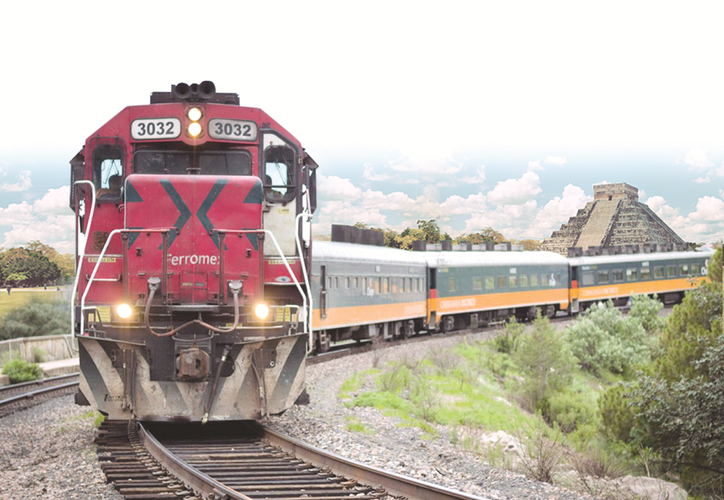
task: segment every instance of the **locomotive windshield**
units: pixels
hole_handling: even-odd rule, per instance
[[[210,151],[199,152],[195,151],[159,150],[138,150],[134,157],[134,172],[142,174],[164,174],[183,175],[190,174],[213,175],[252,175],[252,161],[250,153],[244,150]]]

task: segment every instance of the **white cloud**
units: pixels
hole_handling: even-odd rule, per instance
[[[4,208],[0,206],[0,226],[10,226],[11,230],[4,232],[4,240],[0,246],[6,248],[22,246],[33,240],[38,240],[55,248],[62,253],[72,253],[74,249],[74,217],[69,207],[69,186],[62,187],[48,190],[43,197],[31,204],[26,202],[11,204]]]
[[[21,171],[18,175],[18,181],[14,183],[6,183],[0,184],[0,190],[10,192],[20,192],[29,190],[32,186],[31,177],[30,171]]]
[[[545,160],[543,161],[547,164],[551,164],[560,166],[566,164],[567,162],[565,157],[555,156],[547,156]]]
[[[553,231],[559,230],[561,225],[567,222],[569,218],[575,215],[579,209],[583,208],[587,203],[593,201],[593,197],[586,195],[583,189],[568,183],[563,190],[562,196],[557,196],[550,200],[546,204],[536,215],[532,225],[530,233],[536,237],[550,237]]]
[[[536,195],[543,192],[539,185],[540,179],[536,173],[530,171],[523,174],[520,179],[510,179],[498,182],[493,190],[491,190],[487,197],[487,201],[493,204],[505,205],[510,204],[517,205],[525,203]]]
[[[364,179],[371,181],[383,181],[391,179],[393,177],[390,175],[385,173],[379,174],[374,171],[374,166],[368,163],[364,163]]]
[[[685,217],[680,214],[680,209],[672,207],[660,196],[654,196],[645,201],[647,205],[682,238],[687,241],[706,242],[712,243],[724,239],[724,201],[718,197],[705,196],[698,199],[695,211],[691,212]]]
[[[18,204],[11,204],[6,208],[0,207],[0,226],[8,226],[16,224],[21,224],[26,222],[32,218],[33,210],[33,206],[25,202]]]
[[[350,201],[331,200],[324,203],[319,211],[319,220],[314,227],[314,232],[320,234],[331,234],[331,225],[335,223],[351,225],[357,222],[362,222],[374,227],[386,227],[386,216],[380,213],[379,209],[362,207]]]
[[[476,175],[469,177],[463,177],[462,180],[464,183],[471,184],[476,184],[480,185],[484,184],[486,178],[485,171],[485,165],[481,165],[476,168]]]
[[[352,184],[350,180],[345,178],[341,178],[337,176],[328,176],[318,173],[318,195],[325,200],[350,200],[362,197],[362,190]]]
[[[70,209],[69,204],[70,186],[63,186],[55,189],[49,189],[43,197],[33,203],[33,210],[35,213],[47,215],[67,215]]]
[[[707,177],[699,177],[695,179],[692,181],[695,183],[709,183],[711,179],[710,179]]]
[[[673,229],[679,229],[684,227],[685,223],[685,219],[682,215],[681,217],[679,208],[671,207],[662,196],[652,196],[644,203],[653,211],[668,225]]]
[[[413,173],[420,176],[431,175],[437,177],[443,177],[453,175],[462,171],[465,167],[459,162],[455,161],[453,157],[454,152],[444,145],[440,143],[427,141],[423,142],[414,141],[410,144],[407,144],[400,147],[401,153],[399,157],[387,163],[387,168],[402,174],[406,174]]]
[[[546,169],[540,164],[540,160],[534,160],[536,161],[531,160],[528,164],[527,170],[530,171],[541,171]]]
[[[708,157],[708,151],[702,148],[693,148],[687,152],[684,162],[696,169],[704,169],[714,167],[714,163],[711,162]]]
[[[720,223],[724,222],[724,201],[718,198],[710,196],[700,197],[697,203],[696,211],[689,214],[688,219],[693,221],[714,222]]]
[[[5,240],[2,246],[6,248],[21,246],[26,245],[29,241],[38,240],[53,247],[61,253],[73,253],[75,248],[74,235],[75,220],[74,215],[58,215],[39,220],[26,221],[23,223],[13,224],[12,229],[4,234]]]

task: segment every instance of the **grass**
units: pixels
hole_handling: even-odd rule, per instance
[[[339,395],[348,407],[372,407],[381,411],[383,415],[397,419],[399,426],[421,428],[423,439],[447,438],[459,448],[480,455],[487,463],[509,468],[515,461],[519,467],[521,459],[485,438],[492,432],[502,431],[527,444],[524,449],[531,466],[545,466],[541,470],[549,475],[559,462],[568,460],[562,449],[576,450],[599,463],[601,457],[617,457],[616,453],[597,431],[601,424],[596,401],[606,387],[621,379],[608,372],[595,376],[579,369],[574,370],[571,382],[564,390],[551,397],[546,420],[538,413],[530,413],[519,405],[518,392],[521,386],[522,374],[509,354],[498,352],[493,341],[480,342],[462,342],[452,349],[442,352],[431,353],[423,360],[415,363],[391,362],[378,368],[356,373],[342,384]],[[348,418],[347,429],[353,432],[367,433],[371,431],[355,418]],[[632,470],[633,458],[611,458],[613,466]]]
[[[0,319],[13,309],[32,301],[51,300],[61,298],[65,299],[65,294],[55,291],[44,291],[42,287],[36,288],[23,289],[23,291],[19,291],[15,288],[8,296],[7,291],[0,289]],[[64,289],[61,286],[61,291]]]
[[[361,433],[362,434],[370,434],[374,433],[365,427],[365,425],[357,418],[352,416],[346,418],[346,429],[351,432]]]

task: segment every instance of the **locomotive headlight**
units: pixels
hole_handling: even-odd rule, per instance
[[[193,123],[189,124],[188,129],[187,128],[188,134],[192,137],[196,137],[200,135],[202,130],[202,126],[199,123],[195,122],[191,122]]]
[[[263,320],[267,318],[269,314],[269,307],[267,304],[263,303],[259,303],[255,306],[254,311],[255,315],[260,319]]]
[[[130,305],[128,304],[123,303],[123,304],[118,305],[116,309],[116,312],[119,317],[123,319],[127,319],[131,317],[133,313],[133,311]]]
[[[200,108],[194,107],[189,109],[187,113],[187,117],[193,122],[195,122],[199,121],[203,114]]]

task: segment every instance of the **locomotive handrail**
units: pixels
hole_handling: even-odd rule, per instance
[[[77,289],[79,283],[83,260],[85,257],[85,240],[81,250],[77,264],[76,274],[71,292],[70,300],[71,302],[71,334],[74,334],[75,320],[75,305]],[[90,229],[93,219],[96,202],[96,190],[93,182],[86,180],[75,181],[73,188],[80,184],[89,184],[91,187],[92,200],[90,214],[86,226],[88,235],[90,233],[89,229]],[[73,349],[78,352],[74,340],[73,342]],[[76,225],[76,243],[77,243],[78,234],[77,236],[78,229]],[[75,253],[79,253],[77,247]]]
[[[91,307],[85,307],[85,301],[88,293],[95,279],[96,274],[113,236],[123,233],[168,233],[172,230],[177,230],[173,227],[171,228],[132,229],[115,229],[109,234],[99,255],[89,279],[88,285],[87,285],[81,298],[81,307],[80,311],[81,315],[80,322],[80,335],[83,335],[85,331],[84,311],[95,308],[95,306]]]
[[[239,234],[260,233],[264,233],[270,236],[272,241],[281,257],[288,272],[298,290],[303,301],[304,314],[312,315],[310,310],[307,314],[307,298],[289,264],[285,254],[282,251],[274,235],[271,231],[264,229],[240,230],[214,229],[214,231],[221,234]],[[304,318],[305,332],[303,333],[307,333],[307,317]]]
[[[295,238],[302,269],[302,274],[304,278],[309,300],[309,312],[307,320],[308,332],[309,339],[308,343],[307,354],[311,353],[314,348],[314,342],[312,325],[313,307],[313,295],[310,288],[308,275],[299,235],[299,231],[296,231]],[[304,212],[297,215],[296,226],[298,228],[302,217],[307,217],[310,221],[313,215],[306,212]]]

